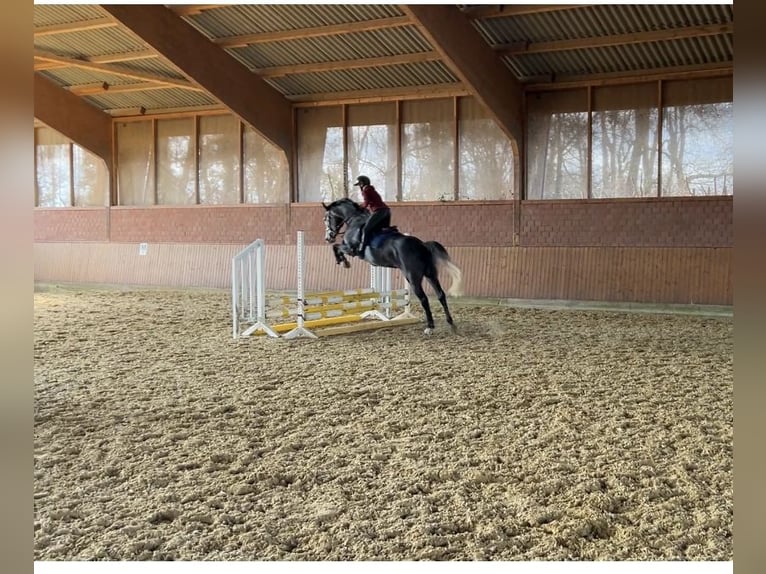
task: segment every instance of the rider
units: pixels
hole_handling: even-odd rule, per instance
[[[371,184],[370,180],[367,176],[359,175],[354,186],[359,186],[361,195],[363,200],[361,207],[369,211],[371,215],[361,231],[359,246],[354,255],[363,256],[364,250],[375,230],[390,226],[391,215],[390,209],[383,200],[380,195]]]

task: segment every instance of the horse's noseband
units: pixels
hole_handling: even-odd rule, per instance
[[[326,242],[333,242],[338,234],[339,229],[339,225],[336,229],[331,223],[333,219],[328,213],[325,217],[326,238],[325,236]]]

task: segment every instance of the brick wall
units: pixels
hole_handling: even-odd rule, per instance
[[[106,209],[100,208],[61,208],[57,209],[34,209],[34,242],[60,241],[108,241],[108,214]]]
[[[161,206],[150,208],[119,207],[111,209],[111,240],[118,242],[197,243],[248,243],[259,237],[269,243],[283,243],[286,238],[286,225],[289,206],[197,206],[177,207]]]
[[[705,198],[620,200],[447,203],[443,204],[410,203],[392,205],[392,222],[405,232],[444,244],[467,274],[467,295],[507,297],[589,299],[593,300],[732,304],[733,201],[731,197]],[[295,250],[281,248],[294,244],[297,229],[305,230],[306,242],[317,255],[316,283],[324,288],[347,288],[348,274],[340,275],[324,239],[323,208],[319,203],[289,205],[123,207],[80,209],[35,209],[36,278],[47,281],[109,282],[174,285],[225,285],[229,280],[230,253],[260,237],[284,258],[275,269],[285,274]],[[140,242],[146,242],[159,259],[135,257],[126,260],[124,253],[134,254]],[[515,210],[519,206],[519,242],[514,244]],[[287,274],[279,280],[286,284],[292,279]],[[156,252],[152,244],[167,246]]]
[[[308,244],[323,243],[323,207],[314,203],[288,205],[198,206],[140,208],[136,207],[45,209],[35,209],[35,241],[93,241],[187,243],[248,243],[257,237],[269,243],[294,244],[296,230],[304,229]],[[525,201],[520,204],[520,246],[724,247],[733,246],[733,202],[731,197],[708,198],[566,201]],[[515,202],[466,203],[446,204],[393,204],[391,221],[404,232],[455,246],[513,246]]]
[[[644,247],[724,247],[733,245],[733,202],[731,197],[712,197],[707,198],[650,199],[630,200],[550,201],[527,201],[522,203],[520,237],[520,245],[525,246],[621,246]]]

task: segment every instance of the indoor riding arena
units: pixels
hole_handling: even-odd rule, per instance
[[[34,557],[36,561],[378,561],[733,561],[733,6],[712,5],[35,5]],[[367,202],[371,187],[353,185],[364,174],[388,207],[397,233],[445,248],[448,260],[423,247],[420,264],[437,268],[454,330],[432,284],[423,282],[435,325],[431,333],[416,286],[404,280],[415,252],[396,252],[397,270],[370,265],[392,235],[373,236],[364,258],[349,257],[350,268],[336,263],[332,245],[352,238],[331,233],[328,205],[341,198]]]

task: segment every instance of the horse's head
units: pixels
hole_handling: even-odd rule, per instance
[[[324,216],[325,232],[325,241],[332,243],[334,241],[345,221],[345,217],[335,209],[334,204],[327,205],[323,202],[322,204],[326,211]]]

